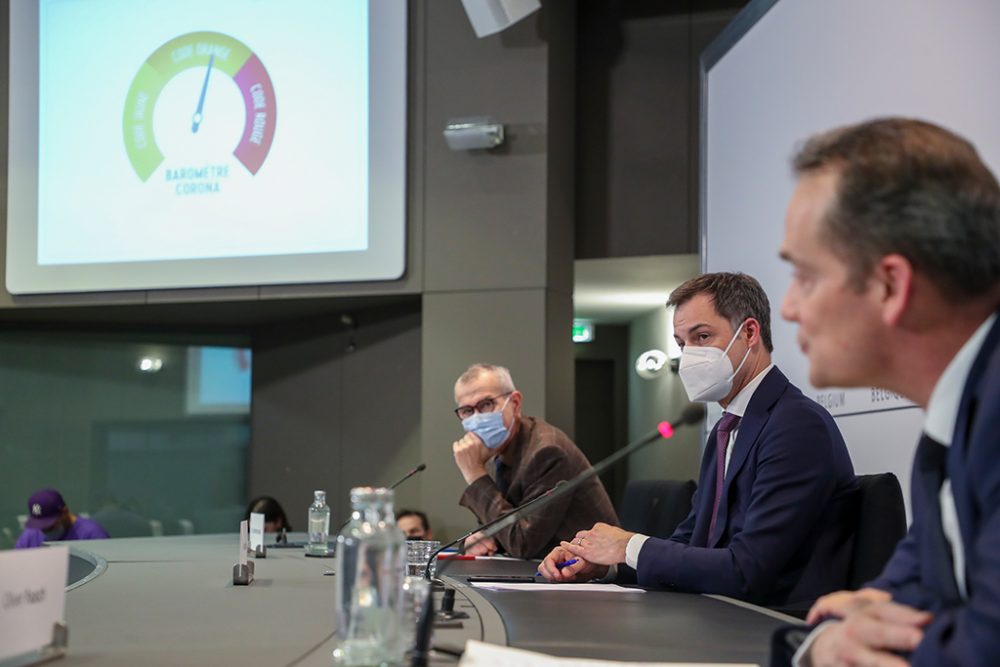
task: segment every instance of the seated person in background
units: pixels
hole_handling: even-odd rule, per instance
[[[249,520],[251,513],[259,513],[264,514],[265,519],[264,528],[264,533],[279,533],[283,530],[290,533],[292,530],[285,513],[282,507],[277,500],[269,496],[259,496],[251,501],[248,507],[244,519]]]
[[[523,396],[514,386],[510,373],[505,367],[475,363],[458,378],[455,386],[456,414],[467,434],[453,444],[454,458],[468,486],[459,503],[470,509],[482,523],[492,521],[515,507],[541,495],[563,480],[568,480],[590,467],[589,461],[573,442],[560,430],[538,418],[521,416]],[[478,533],[467,540],[468,553],[475,555],[491,554],[501,548],[517,558],[539,558],[563,540],[598,521],[617,525],[617,516],[601,481],[595,477],[573,491],[555,500],[543,512],[527,516],[499,533],[476,544]]]
[[[433,534],[427,516],[424,512],[415,510],[403,509],[396,514],[397,527],[405,534],[407,540],[413,540],[426,541],[433,540]]]
[[[691,512],[669,539],[650,538],[599,523],[551,551],[539,568],[548,580],[560,582],[613,576],[608,567],[621,563],[616,575],[624,581],[635,578],[641,586],[725,595],[767,605],[804,607],[817,597],[846,584],[856,515],[857,489],[851,458],[830,413],[793,386],[771,361],[770,309],[766,294],[754,278],[740,273],[713,273],[689,280],[672,293],[667,305],[674,306],[674,334],[683,351],[678,374],[691,401],[717,401],[726,412],[712,430],[702,461],[698,487]],[[578,562],[560,569],[557,565],[575,558]]]
[[[15,548],[29,548],[41,546],[45,542],[72,540],[106,539],[110,536],[97,522],[74,514],[70,511],[59,492],[53,489],[44,489],[36,492],[28,499],[29,514],[24,530],[15,543]]]

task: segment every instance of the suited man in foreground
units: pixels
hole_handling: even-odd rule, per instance
[[[672,293],[667,306],[675,306],[674,332],[683,351],[679,374],[691,401],[717,401],[725,410],[706,445],[692,511],[668,540],[648,537],[600,523],[550,552],[539,569],[552,582],[609,577],[609,567],[620,563],[618,577],[634,576],[641,586],[721,594],[769,605],[806,606],[818,596],[845,585],[856,512],[856,484],[852,464],[841,435],[827,411],[801,393],[771,362],[770,310],[766,295],[756,280],[744,274],[713,273],[689,280]],[[581,560],[560,569],[557,565],[575,557]]]
[[[800,649],[797,661],[809,665],[996,665],[1000,655],[1000,334],[996,316],[1000,295],[1000,187],[971,144],[942,128],[915,120],[885,119],[833,130],[809,140],[794,159],[798,183],[788,211],[781,255],[794,266],[794,276],[782,306],[782,316],[798,324],[798,342],[809,359],[811,383],[816,386],[879,386],[905,396],[926,410],[923,435],[917,449],[911,483],[913,523],[879,578],[861,591],[837,593],[818,600],[808,620],[843,619],[820,626]]]

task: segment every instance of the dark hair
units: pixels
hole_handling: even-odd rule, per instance
[[[408,516],[415,516],[419,518],[422,524],[424,531],[430,530],[430,525],[427,516],[424,512],[418,510],[402,509],[396,514],[397,521],[402,518]]]
[[[822,232],[849,267],[852,285],[861,290],[875,263],[886,254],[899,253],[917,270],[928,277],[944,297],[960,302],[994,294],[1000,282],[1000,186],[971,143],[950,131],[923,121],[900,118],[884,118],[836,129],[811,137],[796,153],[792,163],[797,177],[831,168],[838,174],[837,198],[824,217]]]
[[[671,292],[666,307],[680,306],[699,294],[706,294],[712,301],[717,314],[729,321],[734,332],[748,318],[755,318],[760,326],[762,342],[767,352],[772,352],[773,348],[770,326],[770,305],[766,294],[757,279],[742,273],[719,272],[704,274],[688,280]]]
[[[248,520],[251,513],[262,513],[265,517],[265,522],[276,522],[280,521],[282,526],[290,533],[292,528],[283,509],[275,498],[268,496],[259,496],[250,502],[245,514],[245,519]]]

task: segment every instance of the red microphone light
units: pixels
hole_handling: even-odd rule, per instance
[[[659,433],[664,439],[668,439],[672,437],[674,433],[674,429],[670,423],[666,421],[658,423],[657,429]]]

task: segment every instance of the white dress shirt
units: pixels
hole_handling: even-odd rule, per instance
[[[993,313],[966,342],[949,364],[935,385],[928,403],[924,432],[937,442],[947,447],[951,446],[962,395],[969,373],[986,337],[996,318]],[[955,579],[962,599],[967,599],[964,550],[950,480],[945,478],[939,493],[939,499],[943,531],[952,551]]]

